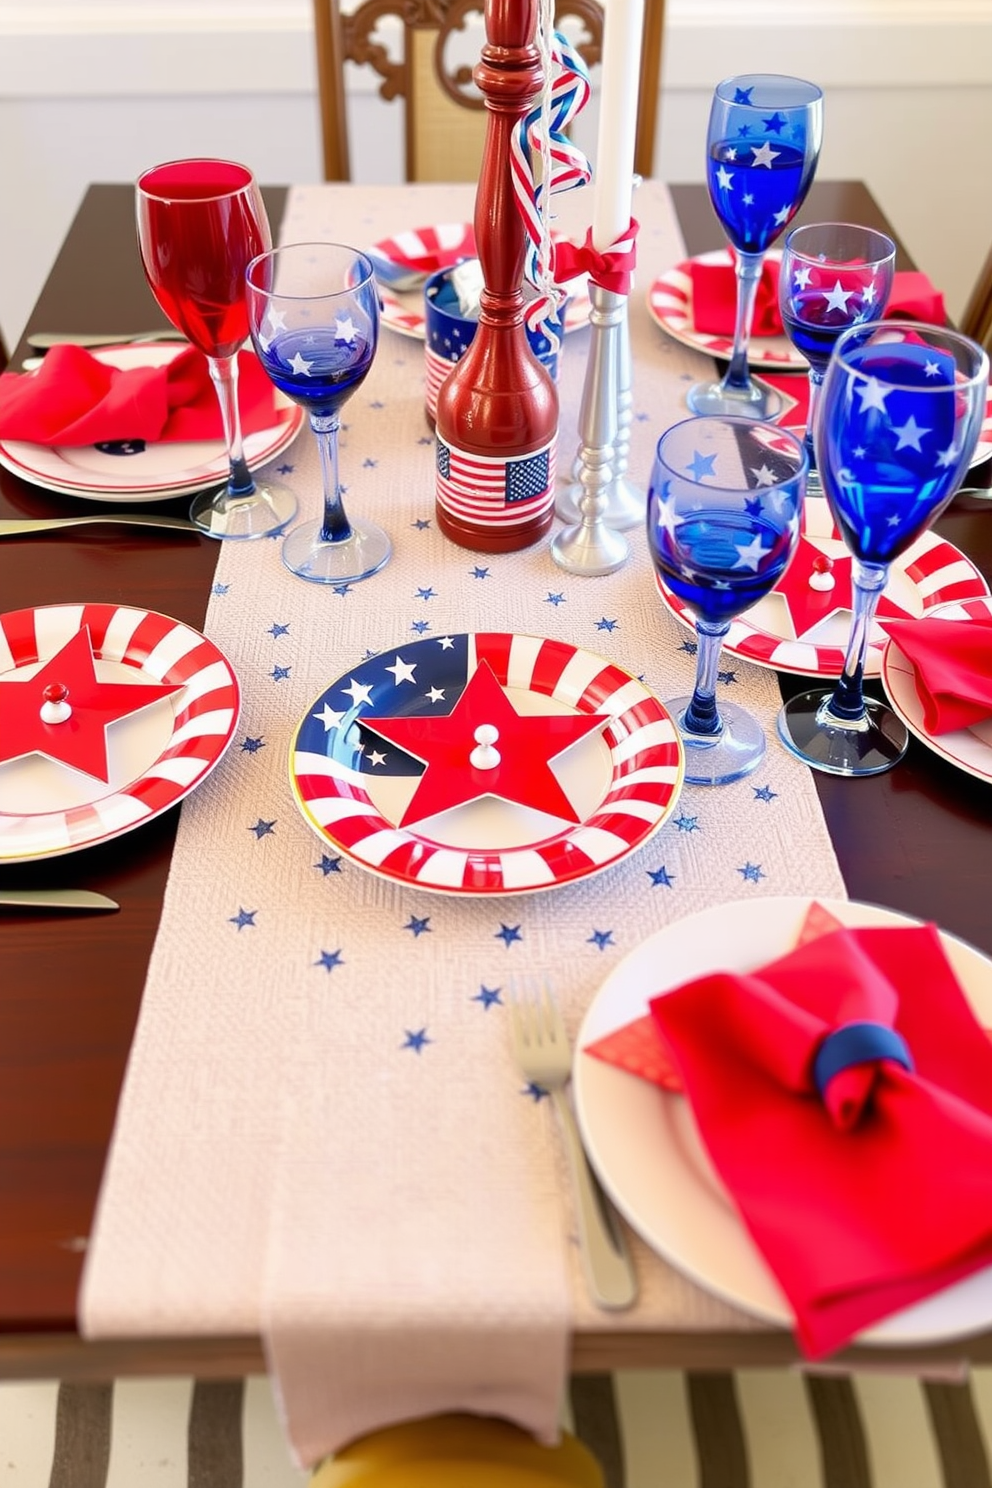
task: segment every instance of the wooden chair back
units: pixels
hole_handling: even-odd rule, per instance
[[[961,330],[982,345],[988,350],[992,350],[992,249],[990,249],[964,311],[961,322]]]
[[[344,62],[371,66],[381,79],[379,93],[385,101],[403,100],[406,178],[410,181],[451,181],[476,179],[480,165],[486,120],[484,100],[472,86],[472,67],[453,58],[452,43],[471,17],[483,14],[483,0],[362,0],[351,13],[343,13],[337,0],[314,0],[314,27],[325,180],[350,181],[351,173]],[[653,173],[660,79],[665,0],[646,0],[634,169],[645,177]],[[556,24],[565,24],[590,69],[602,61],[603,9],[597,0],[556,0]],[[383,24],[401,38],[399,56],[390,52],[388,30],[378,31]]]

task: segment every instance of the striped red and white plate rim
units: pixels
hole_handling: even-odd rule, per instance
[[[73,807],[21,815],[0,811],[0,863],[22,862],[69,853],[114,838],[146,823],[178,803],[204,780],[223,756],[233,737],[240,711],[240,688],[232,667],[214,643],[188,625],[153,611],[105,603],[38,606],[0,615],[0,676],[54,656],[83,626],[89,628],[95,659],[130,665],[147,681],[185,684],[171,701],[173,716],[169,742],[137,777],[114,786],[94,780],[91,798]]]

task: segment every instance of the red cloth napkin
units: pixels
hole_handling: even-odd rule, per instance
[[[963,620],[895,620],[882,623],[882,627],[892,638],[913,665],[917,692],[924,709],[924,722],[928,731],[935,735],[969,727],[992,715],[992,619]]]
[[[841,929],[804,945],[749,976],[716,972],[651,1001],[650,1012],[678,1068],[704,1142],[746,1225],[790,1302],[800,1344],[811,1358],[833,1352],[865,1327],[992,1263],[992,1043],[976,1022],[947,961],[935,927]],[[882,1024],[900,1033],[916,1066],[912,1073],[888,1059],[840,1071],[819,1096],[812,1065],[828,1033],[862,1019]]]
[[[694,329],[705,334],[733,335],[736,303],[736,281],[733,263],[705,263],[691,259],[689,269],[692,286],[692,316]],[[904,318],[941,325],[947,320],[942,293],[935,289],[925,274],[915,271],[899,271],[894,274],[892,291],[885,315],[886,319]],[[778,301],[779,259],[765,258],[757,292],[752,332],[756,336],[780,335],[783,330]]]
[[[51,446],[78,446],[126,440],[191,442],[224,438],[218,401],[204,355],[191,347],[180,351],[167,365],[123,370],[109,366],[76,345],[60,345],[49,351],[36,374],[6,373],[0,376],[0,438]],[[273,387],[253,353],[239,353],[239,404],[244,434],[268,428],[278,423]]]

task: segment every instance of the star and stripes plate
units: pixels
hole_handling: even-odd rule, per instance
[[[372,245],[374,252],[402,269],[429,274],[476,256],[475,228],[469,223],[449,223],[406,230]],[[423,287],[404,293],[398,293],[379,280],[381,324],[403,335],[422,340],[426,335]],[[564,285],[569,294],[565,315],[564,329],[567,334],[587,324],[591,310],[587,279],[584,275]]]
[[[58,493],[108,503],[144,503],[191,495],[227,481],[229,460],[222,440],[194,442],[170,441],[147,443],[143,441],[118,441],[113,445],[51,447],[22,441],[0,440],[0,465],[36,486]],[[245,457],[252,471],[275,459],[295,438],[305,422],[305,410],[285,400],[274,426],[244,436]],[[124,369],[166,364],[186,349],[185,343],[161,342],[95,349],[91,354],[108,365]]]
[[[240,711],[240,686],[229,663],[213,643],[187,625],[152,611],[109,604],[62,604],[0,614],[0,688],[23,685],[86,627],[89,632],[99,682],[179,684],[182,689],[106,726],[108,781],[37,752],[0,762],[0,865],[58,856],[101,843],[137,828],[178,803],[201,783],[222,758],[232,739]]]
[[[325,842],[372,873],[418,888],[455,895],[510,895],[548,889],[593,875],[629,856],[658,830],[674,808],[684,777],[683,749],[673,720],[661,702],[639,681],[610,661],[565,642],[518,634],[481,632],[419,639],[365,660],[323,690],[299,725],[290,752],[290,784],[305,819]],[[431,765],[428,721],[452,716],[472,680],[490,668],[511,709],[532,725],[536,716],[600,715],[603,724],[556,755],[551,749],[546,758],[572,809],[573,821],[513,797],[499,797],[500,771],[476,780],[477,790],[463,791],[457,804],[401,826]],[[389,743],[363,721],[365,716],[425,720],[423,752],[419,757]],[[459,757],[451,769],[466,779],[469,768]],[[474,735],[469,731],[463,749],[468,756]]]
[[[724,652],[783,673],[825,678],[840,676],[851,623],[850,594],[851,559],[822,496],[805,498],[802,533],[795,557],[774,591],[733,621],[723,645]],[[941,605],[988,596],[988,584],[970,559],[953,545],[929,530],[892,564],[888,583],[879,604],[878,618],[921,617]],[[879,676],[887,635],[877,624],[872,630],[866,661],[866,676]],[[656,584],[664,605],[685,626],[694,630],[693,613],[656,578]],[[834,590],[817,590],[809,584],[813,567],[821,558],[831,560]]]
[[[731,267],[732,261],[729,250],[721,249],[681,261],[664,273],[651,284],[647,299],[650,314],[657,324],[676,341],[717,358],[729,360],[732,352],[733,336],[699,332],[693,322],[693,289],[691,271],[693,262]],[[808,371],[808,361],[793,346],[788,337],[783,334],[772,336],[751,336],[748,354],[749,363],[755,370]]]

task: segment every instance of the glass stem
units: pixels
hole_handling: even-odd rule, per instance
[[[842,673],[826,708],[827,714],[846,722],[857,722],[866,716],[863,688],[865,662],[873,618],[882,592],[887,581],[889,569],[888,564],[869,564],[854,558],[852,565],[853,618]]]
[[[715,695],[719,659],[723,640],[729,630],[729,620],[715,626],[697,618],[696,626],[697,640],[697,665],[694,692],[682,719],[683,729],[694,734],[717,736],[722,731]]]
[[[245,460],[237,391],[238,381],[238,365],[237,356],[222,358],[208,358],[209,372],[215,387],[222,417],[223,431],[229,459],[229,476],[227,494],[236,499],[252,494],[256,488]]]
[[[729,366],[723,380],[723,386],[746,390],[751,384],[748,367],[748,350],[758,286],[760,281],[764,257],[764,253],[748,254],[737,251],[735,258],[736,290],[736,314],[732,354]]]
[[[322,418],[311,416],[311,424],[317,439],[322,477],[324,506],[320,540],[327,543],[337,543],[346,541],[352,537],[352,529],[345,514],[338,474],[338,442],[339,420],[334,415]]]
[[[824,373],[811,367],[808,375],[809,395],[804,447],[808,458],[810,471],[816,471],[816,462],[813,436],[815,415],[823,382]]]

